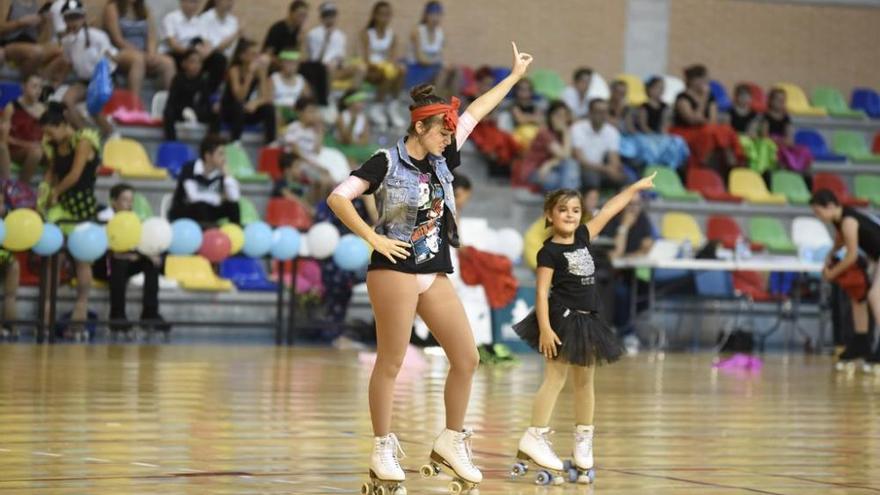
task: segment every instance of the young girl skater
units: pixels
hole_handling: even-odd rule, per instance
[[[616,215],[641,191],[653,187],[654,173],[628,187],[610,200],[592,219],[584,223],[584,212],[581,195],[576,190],[562,189],[549,194],[544,205],[545,222],[552,228],[552,234],[538,254],[536,307],[532,313],[513,327],[518,335],[546,357],[544,380],[534,400],[530,426],[521,438],[513,474],[524,475],[528,461],[557,475],[553,477],[547,472],[539,472],[538,481],[544,483],[564,481],[558,474],[563,470],[563,463],[551,448],[549,422],[557,397],[570,373],[574,380],[576,430],[573,456],[579,482],[588,483],[592,478],[593,457],[592,450],[594,395],[593,377],[595,365],[616,361],[622,352],[613,332],[598,316],[600,297],[596,286],[594,262],[591,253],[591,240],[596,238],[608,222]]]
[[[490,91],[473,102],[459,120],[457,98],[447,102],[434,94],[434,88],[428,84],[412,89],[411,124],[407,136],[400,139],[394,148],[378,152],[335,189],[326,202],[346,226],[369,243],[374,249],[367,277],[368,290],[377,325],[377,356],[369,386],[369,402],[375,439],[370,462],[370,482],[363,484],[362,493],[403,494],[404,473],[398,461],[399,444],[390,424],[395,380],[402,364],[416,313],[423,319],[445,351],[450,364],[445,390],[446,426],[434,442],[429,468],[434,475],[440,467],[451,471],[456,480],[452,482],[459,490],[482,482],[482,472],[473,465],[469,443],[471,434],[463,425],[471,388],[472,378],[479,360],[473,335],[463,308],[447,275],[452,269],[449,248],[459,246],[452,170],[460,164],[459,150],[478,121],[492,110],[524,75],[532,59],[530,55],[518,52],[514,43],[514,61],[511,74]],[[374,231],[357,213],[351,201],[364,193],[375,195],[380,218]]]

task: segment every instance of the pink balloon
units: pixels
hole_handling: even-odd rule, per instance
[[[218,263],[223,261],[230,255],[231,249],[231,242],[228,236],[223,232],[215,228],[204,232],[203,237],[203,241],[198,253],[213,263]]]

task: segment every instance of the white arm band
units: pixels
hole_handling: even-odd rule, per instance
[[[369,182],[361,178],[354,176],[349,176],[346,180],[340,183],[332,192],[332,194],[336,194],[344,197],[352,201],[360,196],[369,189]]]
[[[465,111],[459,118],[456,130],[456,141],[458,150],[460,150],[477,124],[478,122],[471,114]]]

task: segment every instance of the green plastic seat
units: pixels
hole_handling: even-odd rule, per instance
[[[245,149],[241,146],[235,143],[231,143],[226,146],[226,155],[227,167],[230,173],[238,180],[243,183],[257,183],[268,182],[270,179],[268,175],[264,173],[256,172],[252,163]]]
[[[699,193],[685,190],[677,173],[669,168],[661,166],[651,166],[646,169],[644,176],[648,176],[657,171],[657,175],[654,180],[655,187],[658,193],[665,199],[675,201],[698,202],[702,198]]]
[[[817,107],[824,108],[830,116],[840,118],[851,118],[862,119],[867,117],[864,111],[851,109],[846,102],[843,96],[836,88],[828,87],[817,87],[812,91],[811,98],[812,104]]]
[[[561,76],[556,72],[548,69],[535,69],[530,78],[532,82],[536,93],[549,100],[554,100],[560,98],[565,87],[565,83]]]
[[[868,200],[876,206],[880,206],[880,176],[874,175],[859,174],[854,177],[854,191],[857,198]]]
[[[143,194],[135,192],[133,199],[132,211],[138,216],[138,218],[142,221],[154,216],[153,210],[149,202]]]
[[[771,180],[771,189],[773,193],[783,194],[791,204],[807,204],[811,197],[810,193],[802,176],[794,172],[781,170],[773,173]]]
[[[838,131],[833,134],[832,142],[833,152],[847,156],[851,160],[855,162],[880,164],[880,155],[873,154],[869,149],[862,134],[856,131]]]
[[[248,199],[242,196],[239,201],[240,219],[241,225],[245,226],[251,223],[261,220],[260,214],[253,203]]]
[[[754,217],[749,220],[749,237],[752,242],[763,244],[770,252],[784,254],[792,254],[797,252],[797,248],[791,240],[786,230],[778,219],[767,217]]]

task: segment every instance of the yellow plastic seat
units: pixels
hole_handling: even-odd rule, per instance
[[[155,179],[159,180],[168,178],[168,171],[154,166],[142,145],[133,139],[125,138],[117,138],[106,141],[103,151],[103,165],[118,171],[123,178],[143,179]]]
[[[811,105],[804,91],[798,85],[791,83],[777,83],[774,87],[782,90],[786,95],[786,104],[789,111],[795,115],[807,116],[824,117],[828,115],[827,111],[823,108],[815,107]]]
[[[662,219],[661,232],[662,237],[675,241],[681,242],[686,240],[690,242],[693,247],[697,248],[701,246],[705,243],[705,237],[699,225],[694,217],[690,214],[678,212],[671,212],[665,214]]]
[[[729,181],[729,188],[731,194],[742,197],[747,201],[752,203],[785,205],[787,202],[785,195],[769,192],[763,178],[756,172],[750,169],[744,168],[736,168],[730,172]]]
[[[549,227],[545,227],[545,219],[543,215],[529,227],[524,236],[524,248],[523,259],[529,267],[535,270],[537,267],[537,253],[543,247],[543,243],[553,234]]]
[[[614,78],[623,82],[627,85],[627,100],[630,105],[635,106],[639,106],[646,102],[648,99],[644,83],[641,78],[632,74],[623,73],[618,75]]]
[[[183,289],[195,291],[214,291],[219,292],[233,290],[233,283],[229,280],[218,277],[213,271],[209,262],[206,258],[198,255],[186,256],[171,256],[166,257],[165,277],[176,280]]]

